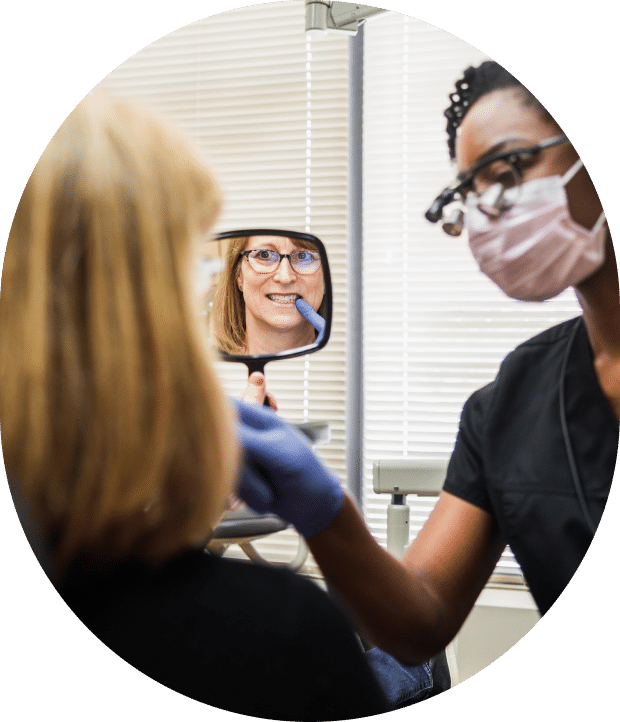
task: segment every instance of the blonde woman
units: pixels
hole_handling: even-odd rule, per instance
[[[72,112],[43,153],[21,198],[7,244],[0,299],[0,418],[4,456],[12,489],[28,509],[25,520],[39,528],[53,565],[53,580],[66,602],[93,633],[130,664],[169,688],[205,703],[242,714],[273,719],[345,719],[383,712],[387,706],[348,623],[315,585],[283,569],[266,568],[207,555],[202,549],[235,487],[240,456],[232,411],[216,380],[203,337],[193,279],[199,244],[208,234],[221,207],[220,191],[211,173],[185,138],[147,111],[127,103],[91,95]]]

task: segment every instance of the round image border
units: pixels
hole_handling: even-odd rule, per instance
[[[4,9],[6,35],[1,51],[6,76],[4,84],[2,204],[2,254],[15,209],[30,172],[54,131],[89,89],[126,58],[162,36],[203,17],[258,4],[236,0],[185,1],[163,6],[140,0],[111,0],[100,10],[73,0],[58,0],[53,4],[36,1]],[[618,166],[618,146],[610,138],[619,103],[614,97],[617,61],[615,27],[607,1],[591,0],[579,13],[559,3],[522,0],[518,9],[483,0],[468,5],[450,0],[441,3],[383,0],[382,7],[416,17],[462,38],[509,69],[542,100],[577,147],[595,182],[613,230],[617,224],[614,169]],[[65,720],[82,719],[85,711],[95,721],[129,713],[156,720],[182,715],[184,720],[204,719],[204,706],[162,687],[119,660],[79,624],[45,578],[24,538],[5,483],[2,487],[2,542],[6,586],[2,604],[4,657],[11,663],[5,675],[5,707],[18,720],[63,704]],[[616,616],[614,566],[615,529],[619,514],[617,484],[613,485],[606,511],[587,558],[551,612],[505,656],[462,685],[414,709],[417,719],[447,719],[468,707],[482,717],[497,715],[505,722],[533,712],[537,720],[554,713],[569,721],[613,706],[615,650],[620,638]],[[229,719],[233,715],[210,709],[209,715]],[[393,719],[414,713],[404,710],[390,714]]]

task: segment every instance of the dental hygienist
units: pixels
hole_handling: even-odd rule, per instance
[[[617,267],[609,229],[596,190],[574,147],[548,112],[527,89],[495,62],[466,70],[447,108],[449,150],[459,169],[458,179],[437,198],[426,215],[432,221],[441,219],[443,206],[462,203],[469,244],[481,269],[511,298],[541,302],[573,286],[583,311],[580,316],[548,330],[519,346],[505,359],[495,380],[472,395],[465,406],[442,494],[429,519],[400,562],[376,544],[352,500],[341,491],[339,483],[304,446],[303,441],[270,411],[240,403],[240,426],[246,449],[246,467],[240,495],[257,509],[273,511],[299,527],[312,520],[316,532],[306,540],[329,583],[338,589],[371,640],[408,664],[423,662],[447,645],[463,624],[508,543],[514,552],[542,615],[552,606],[571,579],[589,547],[608,498],[617,454],[620,411],[620,304]],[[454,223],[444,229],[455,232]]]

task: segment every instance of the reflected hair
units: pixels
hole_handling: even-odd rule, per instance
[[[237,282],[241,267],[241,261],[240,254],[246,247],[249,237],[237,237],[221,242],[226,244],[224,254],[224,268],[219,276],[213,297],[211,315],[211,330],[216,347],[223,352],[230,354],[243,354],[246,344],[246,333],[245,302]]]
[[[38,162],[21,197],[8,239],[0,297],[0,420],[6,469],[49,541],[61,569],[81,554],[112,560],[133,556],[158,561],[206,540],[221,513],[236,476],[238,457],[231,410],[216,380],[199,316],[192,273],[199,243],[209,231],[220,211],[220,188],[198,152],[184,136],[143,107],[93,94],[82,101],[59,128]]]
[[[211,330],[216,347],[223,352],[234,355],[242,355],[246,353],[246,317],[245,302],[237,282],[238,277],[241,272],[242,259],[239,254],[246,249],[250,236],[229,239],[224,254],[224,268],[220,275],[214,292],[211,312],[210,316]],[[297,248],[312,250],[317,248],[311,241],[294,239],[294,243]],[[325,316],[325,301],[324,299],[318,311],[320,315]],[[260,246],[259,240],[256,246]]]
[[[538,100],[521,82],[495,61],[485,61],[477,67],[470,66],[464,72],[463,77],[456,81],[455,90],[449,96],[451,105],[443,112],[447,120],[448,147],[451,160],[455,159],[456,152],[455,147],[457,131],[467,113],[474,103],[485,95],[496,90],[513,87],[519,92],[522,101],[525,106],[533,106],[538,110],[542,119],[557,125],[551,115]]]

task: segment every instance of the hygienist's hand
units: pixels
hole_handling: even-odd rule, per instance
[[[267,405],[276,411],[278,407],[276,400],[270,393],[266,392],[264,375],[260,372],[256,371],[251,374],[248,379],[248,384],[245,390],[241,395],[242,399],[247,402],[259,405],[263,405],[266,398],[268,403]]]
[[[325,466],[313,451],[306,437],[298,430],[281,419],[271,409],[237,401],[239,416],[238,431],[244,451],[244,460],[239,487],[237,493],[248,506],[259,513],[273,513],[292,524],[303,537],[312,537],[329,526],[343,505],[344,493],[336,474]]]

